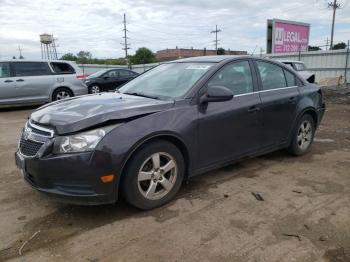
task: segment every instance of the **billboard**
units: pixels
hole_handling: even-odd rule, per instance
[[[310,29],[310,24],[298,22],[282,20],[276,19],[268,20],[267,27],[267,53],[283,53],[304,51],[308,50],[309,39]]]

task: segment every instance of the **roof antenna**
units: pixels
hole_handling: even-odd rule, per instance
[[[256,45],[252,53],[251,52],[251,56],[253,56],[258,46],[259,45]]]

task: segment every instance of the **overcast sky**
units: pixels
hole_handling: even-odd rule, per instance
[[[127,22],[128,34],[131,46],[130,54],[134,53],[138,47],[146,46],[154,52],[161,49],[178,47],[187,48],[213,48],[214,34],[210,34],[217,24],[222,31],[219,35],[220,44],[224,49],[253,51],[256,46],[266,49],[266,19],[276,18],[311,23],[310,45],[325,45],[327,37],[330,37],[332,13],[327,7],[327,2],[323,0],[298,0],[290,1],[256,0],[252,1],[240,0],[194,0],[190,1],[182,0],[134,0],[130,1],[106,0],[0,0],[0,59],[10,58],[14,55],[18,56],[18,44],[23,50],[24,58],[41,58],[40,49],[39,34],[46,32],[52,34],[58,38],[58,51],[60,55],[70,52],[75,54],[80,50],[90,51],[94,57],[102,58],[111,57],[115,58],[123,56],[122,44],[123,13],[127,14]],[[335,37],[335,42],[350,40],[350,0],[340,0],[345,8],[337,10]]]

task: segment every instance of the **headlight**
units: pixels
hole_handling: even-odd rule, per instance
[[[81,152],[90,151],[94,150],[97,145],[106,134],[117,125],[112,125],[114,126],[110,126],[80,133],[68,136],[62,136],[56,137],[54,146],[54,150],[53,150],[55,154]]]

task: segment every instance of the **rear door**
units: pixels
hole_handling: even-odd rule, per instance
[[[296,77],[292,72],[276,64],[264,61],[258,60],[256,62],[256,66],[259,78],[260,96],[262,103],[263,135],[263,146],[267,147],[276,146],[286,141],[290,130],[291,130],[293,122],[295,118],[296,107],[300,96],[296,82]]]
[[[44,102],[50,100],[50,94],[54,81],[51,69],[49,67],[47,62],[13,62],[13,67],[15,76],[16,90],[17,95],[18,99],[24,102]]]
[[[213,102],[199,106],[198,140],[199,146],[198,154],[199,156],[199,166],[202,168],[241,157],[257,150],[260,146],[262,137],[261,128],[261,114],[260,109],[261,103],[256,84],[256,77],[250,63],[246,60],[228,63],[216,73],[209,81],[207,86],[224,86],[233,91],[234,95],[233,100],[222,102]]]
[[[118,70],[119,72],[118,86],[122,85],[129,81],[133,78],[134,78],[133,73],[127,70]]]

